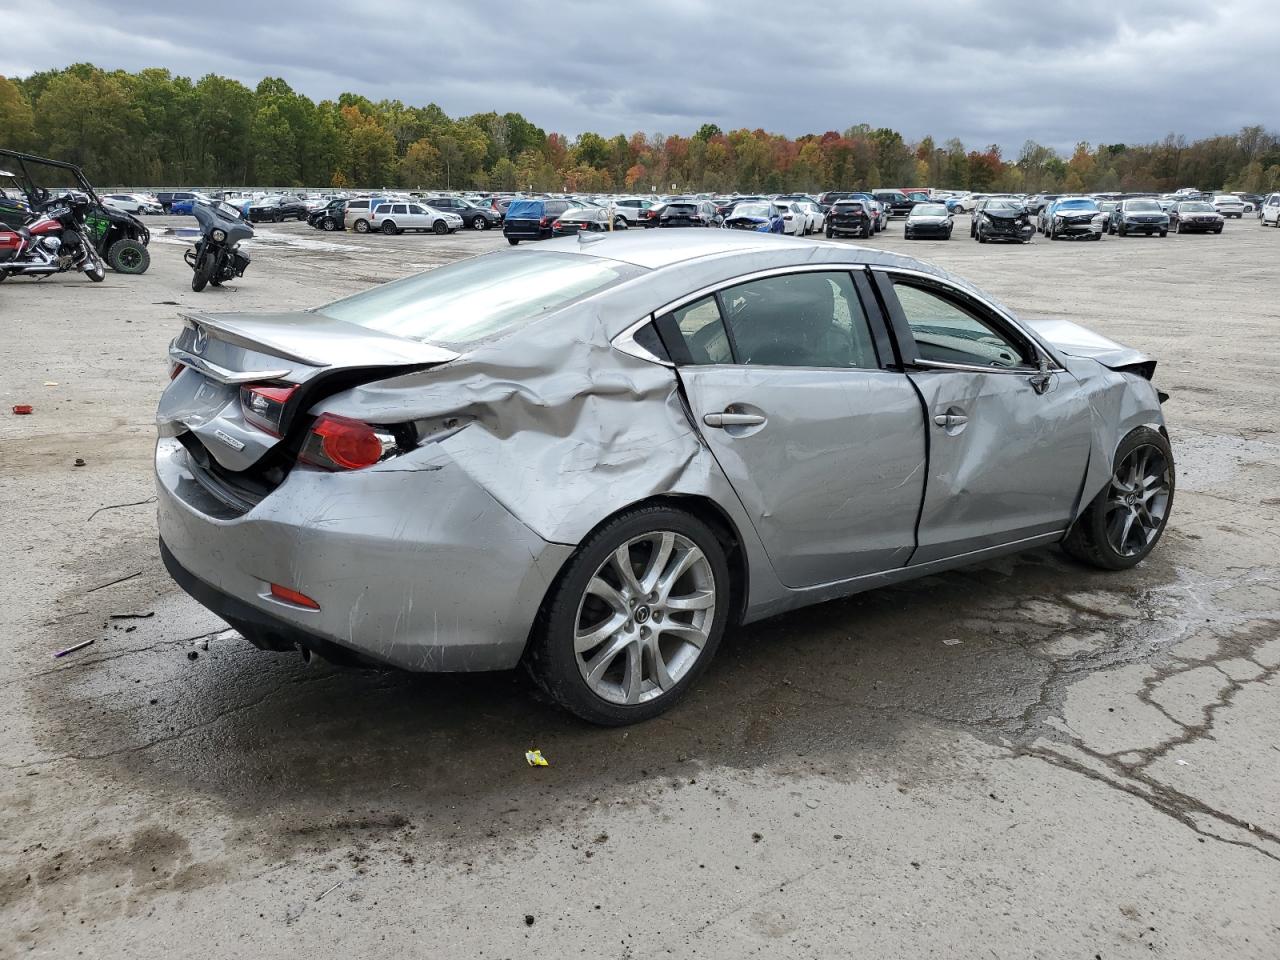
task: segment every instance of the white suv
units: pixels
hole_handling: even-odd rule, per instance
[[[456,214],[443,211],[415,202],[378,203],[369,217],[369,230],[379,230],[387,235],[401,234],[407,230],[432,231],[438,235],[451,234],[462,228],[463,224],[462,218]]]
[[[1280,227],[1280,193],[1271,193],[1262,201],[1261,210],[1261,222],[1264,227],[1268,225]]]

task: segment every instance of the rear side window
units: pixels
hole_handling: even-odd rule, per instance
[[[733,363],[733,354],[715,296],[711,295],[688,304],[659,319],[658,324],[662,338],[670,354],[678,363],[697,365]]]

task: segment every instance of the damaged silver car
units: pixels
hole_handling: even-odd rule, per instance
[[[707,667],[726,628],[802,606],[1055,542],[1083,561],[1110,570],[1132,567],[1154,549],[1170,516],[1175,474],[1150,358],[1066,321],[1023,321],[974,287],[931,265],[882,251],[733,230],[568,238],[471,259],[387,284],[310,311],[271,314],[191,314],[170,348],[174,376],[159,405],[156,466],[162,557],[177,583],[261,648],[418,671],[496,670],[524,664],[550,695],[581,718],[608,725],[644,720],[671,707]]]

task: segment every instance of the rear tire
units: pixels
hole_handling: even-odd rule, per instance
[[[1079,561],[1106,570],[1122,570],[1135,566],[1153,551],[1167,525],[1174,499],[1175,481],[1174,465],[1170,444],[1160,432],[1144,426],[1131,431],[1120,443],[1115,453],[1112,477],[1077,520],[1063,541],[1064,550]]]
[[[147,247],[140,242],[129,238],[122,238],[111,245],[107,252],[107,261],[113,270],[119,273],[131,275],[139,275],[146,272],[150,264],[150,256]]]
[[[516,238],[508,237],[507,239],[509,244],[513,246],[517,245],[520,241]]]
[[[589,535],[568,561],[548,593],[535,622],[524,665],[549,697],[575,715],[596,725],[615,726],[651,719],[676,705],[712,660],[728,619],[731,584],[723,547],[707,525],[690,514],[665,506],[642,506],[622,513]],[[596,628],[608,621],[615,625],[607,634]],[[669,607],[665,596],[677,598]]]
[[[381,231],[384,235],[389,236],[396,235],[397,229],[393,221],[384,221],[381,226]]]
[[[359,219],[354,222],[353,227],[355,232],[363,234],[370,232],[370,226],[367,220],[363,219]]]

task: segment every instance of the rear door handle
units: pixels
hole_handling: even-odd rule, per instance
[[[752,426],[764,424],[767,420],[764,416],[753,414],[725,412],[727,413],[713,413],[705,414],[703,418],[704,424],[710,427],[719,428],[734,426]]]
[[[943,427],[949,427],[962,425],[968,423],[968,417],[964,415],[948,414],[935,415],[933,419],[936,424]]]

